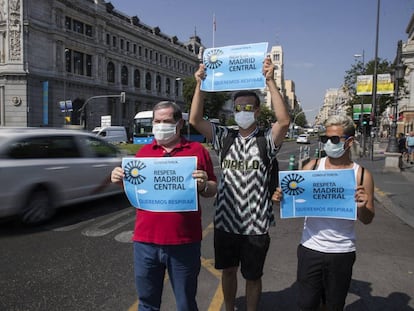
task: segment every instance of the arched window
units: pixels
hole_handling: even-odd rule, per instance
[[[166,93],[169,94],[170,94],[171,87],[171,83],[170,78],[167,78],[166,81]]]
[[[140,71],[137,69],[135,69],[134,74],[134,87],[139,88],[140,88]]]
[[[128,70],[126,66],[122,66],[121,73],[121,81],[122,85],[128,85]]]
[[[156,89],[159,94],[161,91],[161,79],[160,75],[157,75],[156,78]]]
[[[112,62],[108,62],[107,67],[107,81],[109,82],[113,82],[111,83],[115,82],[115,67],[113,63]]]
[[[145,79],[145,86],[147,90],[151,90],[151,82],[152,84],[151,74],[149,73],[147,73]]]
[[[181,80],[177,79],[175,81],[175,96],[178,96],[179,94],[179,81]]]

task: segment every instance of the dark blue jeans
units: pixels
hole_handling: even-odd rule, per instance
[[[198,311],[196,300],[197,286],[197,280],[201,265],[200,260],[200,242],[181,245],[160,245],[138,242],[134,242],[134,258],[135,280],[139,300],[138,311],[149,311],[160,310],[161,300],[164,282],[165,272],[167,270],[175,297],[178,311]]]

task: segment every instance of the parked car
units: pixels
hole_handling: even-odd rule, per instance
[[[115,146],[90,133],[77,130],[50,128],[10,128],[0,127],[0,218],[11,216],[19,216],[24,224],[37,224],[45,221],[54,215],[55,211],[59,207],[116,194],[122,192],[122,187],[110,183],[110,174],[113,168],[121,164],[123,153]]]
[[[298,143],[309,144],[310,142],[310,138],[309,134],[301,134],[297,137],[296,142]]]
[[[106,141],[113,143],[125,143],[128,141],[127,134],[125,127],[121,126],[107,126],[105,127],[97,127],[91,132],[93,133],[97,136],[99,136]]]

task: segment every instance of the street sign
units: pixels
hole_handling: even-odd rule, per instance
[[[393,94],[394,92],[394,84],[391,80],[391,75],[389,74],[378,74],[377,77],[377,94]]]
[[[356,94],[359,95],[370,95],[372,94],[372,90],[373,76],[371,75],[359,75],[357,77]]]
[[[101,127],[104,127],[111,126],[111,115],[107,115],[105,116],[101,116]]]
[[[353,120],[358,120],[360,117],[361,113],[361,109],[362,105],[360,104],[354,104],[353,107]],[[372,104],[364,104],[363,107],[363,114],[366,115],[370,115],[372,110]]]
[[[64,101],[59,101],[59,105],[61,112],[69,112],[73,111],[72,101],[70,100],[62,100]]]

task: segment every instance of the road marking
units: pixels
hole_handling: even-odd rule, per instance
[[[208,311],[214,311],[221,310],[222,305],[224,301],[224,296],[223,296],[221,283],[219,283],[219,285],[217,288],[213,298],[208,309]]]
[[[133,230],[129,231],[126,231],[122,232],[115,236],[115,240],[122,243],[131,243],[133,242],[132,238],[133,232]]]
[[[127,311],[136,311],[138,308],[138,300],[136,300],[133,305],[130,306]]]
[[[214,225],[215,224],[211,223],[206,227],[207,228],[203,230],[202,236],[203,240],[209,233],[213,231],[214,227]]]
[[[117,213],[117,214],[102,221],[97,223],[94,225],[82,231],[83,235],[91,237],[98,237],[103,236],[120,228],[127,224],[135,221],[135,217],[130,217],[135,214],[135,210],[129,210],[129,209],[121,213]],[[106,225],[124,216],[128,216],[125,220],[115,223],[111,226],[106,227]]]
[[[387,194],[387,193],[376,187],[374,187],[374,192],[381,196],[381,197],[385,197]]]
[[[94,221],[97,220],[94,218],[92,219],[91,219],[79,222],[71,225],[55,228],[51,229],[52,231],[63,232],[67,232],[78,228],[84,225]],[[50,226],[45,226],[45,228],[52,227]]]

